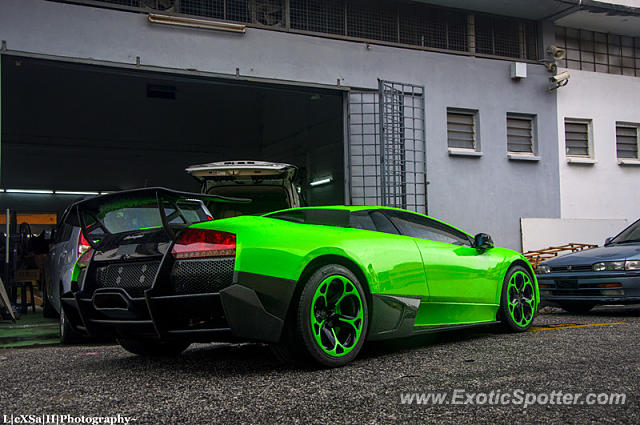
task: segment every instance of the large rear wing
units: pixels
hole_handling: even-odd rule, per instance
[[[250,203],[252,199],[236,198],[198,193],[182,192],[160,187],[152,187],[115,192],[91,198],[77,202],[70,207],[64,220],[67,224],[80,227],[85,238],[92,247],[96,249],[97,235],[103,236],[158,227],[162,227],[172,241],[176,236],[176,232],[198,222],[211,219],[206,217],[207,210],[202,202],[235,203]]]

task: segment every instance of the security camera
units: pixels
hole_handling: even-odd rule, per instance
[[[561,60],[565,58],[566,54],[566,50],[554,45],[550,45],[547,49],[547,52],[553,56],[554,60]]]
[[[549,81],[556,84],[559,84],[564,83],[561,85],[566,85],[570,77],[570,73],[568,71],[564,71],[549,78]]]

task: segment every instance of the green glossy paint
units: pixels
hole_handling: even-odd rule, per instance
[[[537,280],[526,259],[520,254],[512,250],[497,248],[481,251],[476,248],[366,230],[296,223],[262,216],[243,216],[200,223],[191,227],[223,230],[237,235],[236,270],[298,281],[307,265],[316,258],[324,256],[340,257],[353,263],[362,273],[371,294],[420,296],[421,300],[414,326],[433,326],[477,323],[496,320],[499,307],[503,281],[510,267],[518,261],[531,272],[528,286],[534,295],[531,302],[534,310],[539,299]],[[339,206],[327,208],[353,211],[379,209],[374,207],[351,207]]]
[[[310,313],[310,324],[315,341],[319,348],[329,355],[335,357],[341,357],[351,352],[360,339],[363,325],[363,302],[355,286],[348,278],[338,275],[328,277],[322,281],[315,291],[312,301]]]

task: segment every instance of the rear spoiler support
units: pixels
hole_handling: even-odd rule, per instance
[[[91,232],[97,227],[101,228],[106,234],[112,234],[100,219],[100,212],[110,205],[116,205],[120,202],[127,201],[144,203],[148,204],[153,202],[157,204],[163,229],[173,241],[176,237],[175,228],[183,228],[193,224],[187,219],[178,206],[178,202],[188,200],[228,203],[250,203],[252,199],[227,197],[216,195],[176,191],[160,187],[153,187],[115,192],[80,201],[72,205],[65,220],[68,224],[80,227],[83,235],[92,248],[97,249],[97,244],[91,236]],[[175,210],[170,216],[179,215],[185,223],[179,225],[169,223],[174,217],[169,218],[164,210],[167,203],[172,204]],[[95,222],[87,226],[85,216],[91,217]]]

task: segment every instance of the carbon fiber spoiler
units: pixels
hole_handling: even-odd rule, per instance
[[[115,192],[83,200],[75,203],[69,208],[67,216],[63,220],[70,225],[80,227],[87,242],[95,249],[96,245],[90,233],[100,228],[107,235],[113,234],[104,223],[102,219],[107,212],[125,208],[153,204],[157,206],[163,228],[172,241],[176,236],[176,232],[194,223],[190,221],[177,204],[182,201],[195,201],[229,203],[251,203],[252,199],[242,198],[236,198],[199,193],[183,192],[160,187],[151,187]],[[184,223],[170,223],[179,217]],[[165,213],[167,209],[174,210],[169,214]]]

